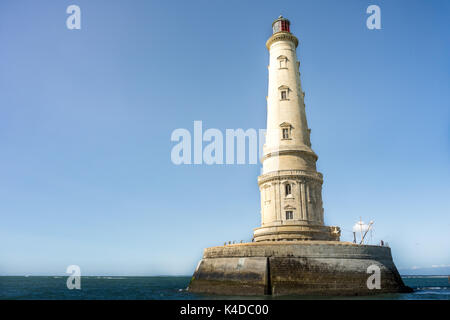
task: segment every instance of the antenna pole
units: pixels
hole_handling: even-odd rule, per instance
[[[364,240],[364,239],[374,222],[372,221],[370,221],[370,222],[367,229],[364,234],[364,236],[363,236],[360,244],[362,244]]]
[[[359,222],[360,226],[360,230],[361,240],[360,244],[362,244],[363,240],[363,236],[362,225],[362,219],[360,216],[360,224]]]

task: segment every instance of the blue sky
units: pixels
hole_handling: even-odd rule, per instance
[[[324,175],[323,195],[326,225],[339,225],[343,230],[342,240],[352,240],[351,229],[360,216],[366,221],[375,220],[373,239],[389,241],[397,267],[403,272],[450,265],[450,161],[449,119],[450,50],[448,21],[450,3],[446,1],[282,1],[113,1],[1,1],[0,5],[0,275],[43,274],[63,274],[69,264],[80,265],[82,274],[129,275],[192,274],[204,248],[232,240],[251,240],[252,229],[260,225],[258,179],[260,165],[174,165],[171,161],[171,133],[179,127],[193,131],[193,120],[202,120],[204,128],[265,128],[268,54],[264,44],[271,33],[271,22],[281,14],[291,19],[291,30],[300,40],[298,52],[313,150],[319,155],[318,168]],[[66,8],[73,3],[81,6],[82,30],[66,29]],[[372,4],[380,5],[382,30],[366,29],[366,8]]]

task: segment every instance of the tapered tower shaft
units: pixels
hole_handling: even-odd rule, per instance
[[[297,59],[296,49],[298,45],[298,40],[290,31],[290,21],[280,16],[273,24],[273,34],[267,41],[266,46],[270,53],[268,93],[267,100],[267,126],[266,141],[263,152],[263,174],[257,178],[261,194],[261,227],[254,230],[254,241],[281,240],[339,240],[340,231],[338,227],[324,227],[322,198],[321,194],[323,178],[321,174],[316,171],[317,156],[311,148],[310,137],[310,130],[307,123],[304,99],[305,94],[302,90],[299,71],[300,63]]]

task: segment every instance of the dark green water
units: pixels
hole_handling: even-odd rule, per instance
[[[113,299],[231,299],[270,299],[271,297],[264,296],[254,297],[245,297],[229,296],[225,297],[206,295],[191,294],[185,290],[191,277],[81,277],[81,290],[69,290],[66,285],[67,277],[36,277],[32,276],[28,277],[21,276],[19,277],[0,277],[0,299],[98,299],[108,300]],[[450,285],[447,276],[407,276],[403,277],[405,284],[415,289],[415,293],[379,295],[368,297],[356,297],[350,299],[389,299],[412,300],[450,300]],[[301,296],[289,296],[282,299],[322,299],[325,297]],[[329,297],[326,299],[342,299],[342,297]]]

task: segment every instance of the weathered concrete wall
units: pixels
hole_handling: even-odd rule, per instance
[[[193,292],[216,293],[230,295],[236,294],[245,295],[262,295],[267,294],[268,282],[267,257],[218,257],[216,258],[205,258],[201,260],[194,274],[193,279],[189,286],[189,290]]]
[[[310,241],[312,242],[291,242],[251,243],[209,248],[205,249],[204,255],[195,272],[189,287],[190,291],[207,293],[241,295],[257,295],[268,294],[279,295],[302,294],[337,295],[362,295],[389,292],[400,292],[407,291],[391,257],[390,248],[376,246],[358,245],[342,242]],[[381,281],[381,289],[368,290],[367,285],[367,280],[371,274],[367,274],[367,269],[371,264],[380,267]]]
[[[325,258],[321,259],[309,258],[295,258],[275,257],[270,259],[270,267],[272,294],[276,295],[301,294],[351,295],[357,295],[376,294],[384,292],[399,292],[403,291],[403,283],[394,265],[391,260],[365,259],[337,258]],[[371,265],[377,265],[380,269],[381,289],[377,289],[369,290],[367,286],[367,279],[371,274],[367,274],[367,268]]]

